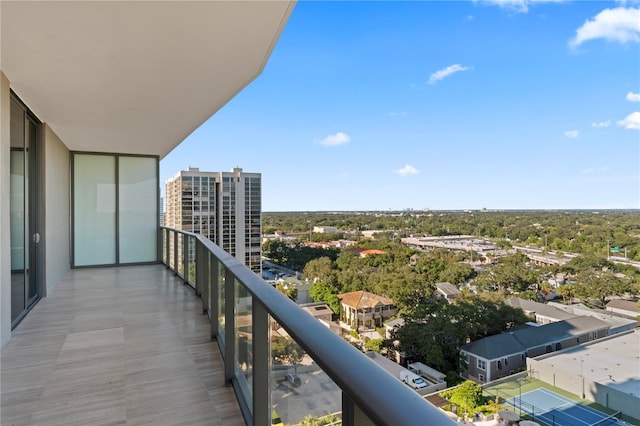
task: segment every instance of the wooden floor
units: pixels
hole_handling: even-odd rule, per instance
[[[1,425],[8,425],[189,425],[244,425],[232,388],[224,386],[222,360],[216,343],[211,341],[208,322],[202,311],[201,300],[161,265],[71,270],[49,296],[41,300],[14,331],[13,336],[0,355]]]

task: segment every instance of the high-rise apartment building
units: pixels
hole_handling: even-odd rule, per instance
[[[257,173],[244,173],[241,168],[235,168],[230,172],[205,172],[191,166],[188,170],[181,171],[166,182],[166,205],[165,222],[166,226],[200,234],[210,239],[226,251],[241,261],[256,273],[261,272],[261,175]]]

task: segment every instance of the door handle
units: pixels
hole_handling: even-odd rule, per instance
[[[33,242],[37,244],[39,243],[40,239],[40,234],[38,233],[34,233],[33,236]]]

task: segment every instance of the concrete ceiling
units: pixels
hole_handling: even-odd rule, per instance
[[[0,2],[1,37],[0,68],[9,80],[12,88],[37,116],[54,130],[70,150],[166,155],[261,73],[294,7],[295,1],[4,1]]]

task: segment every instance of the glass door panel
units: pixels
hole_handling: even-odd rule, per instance
[[[38,140],[37,135],[38,124],[27,112],[26,108],[16,99],[12,95],[10,106],[10,225],[11,285],[11,312],[12,326],[17,325],[24,313],[38,298],[38,292],[36,268],[36,246],[39,242],[39,235],[34,231],[38,229],[36,209],[31,207],[36,205],[35,196],[37,192],[35,175],[38,171],[35,161]]]
[[[116,160],[114,156],[102,155],[75,154],[74,159],[74,176],[73,180],[74,190],[74,266],[101,265],[110,265],[116,263]]]

